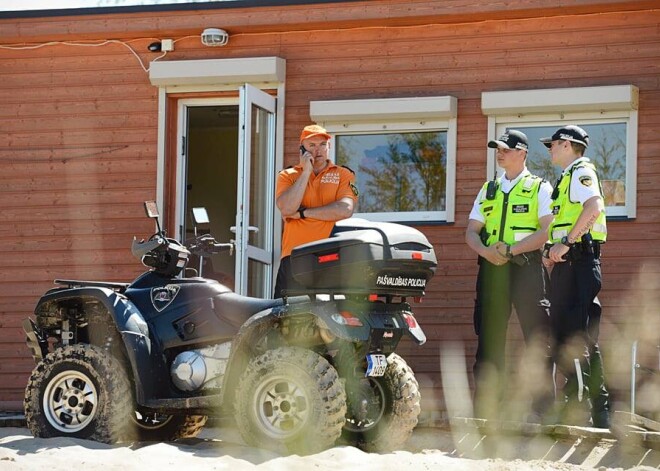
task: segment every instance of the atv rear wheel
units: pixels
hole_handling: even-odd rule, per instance
[[[340,435],[346,412],[345,394],[336,370],[326,359],[311,351],[295,347],[284,347],[269,351],[251,360],[239,382],[236,397],[236,422],[243,439],[250,445],[286,453],[314,453],[331,447]]]
[[[106,443],[111,443],[124,439],[127,425],[133,410],[131,388],[124,369],[118,361],[99,348],[84,343],[56,349],[37,364],[30,377],[26,389],[24,404],[26,418],[28,427],[34,436],[46,438],[60,436],[83,438]]]
[[[347,383],[348,412],[342,435],[343,441],[367,451],[390,451],[398,449],[407,441],[417,423],[421,408],[419,386],[411,369],[399,355],[393,353],[387,358],[388,366],[383,376],[366,378],[353,383]]]
[[[169,415],[147,412],[135,411],[132,421],[133,428],[130,435],[132,439],[139,441],[171,441],[182,438],[192,438],[197,436],[204,426],[207,420],[207,416],[195,415]]]

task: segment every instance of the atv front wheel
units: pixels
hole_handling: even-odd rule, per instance
[[[78,344],[56,349],[37,364],[30,377],[26,389],[24,404],[26,418],[28,427],[34,436],[46,438],[60,436],[83,438],[106,443],[111,443],[124,439],[127,425],[133,412],[131,388],[124,369],[118,361],[98,347],[84,344]]]
[[[135,411],[132,421],[133,428],[131,432],[131,438],[137,441],[171,441],[182,438],[192,438],[197,436],[204,426],[207,420],[207,416],[195,415],[169,415],[147,412]]]
[[[317,452],[331,447],[340,435],[346,412],[345,394],[336,370],[321,356],[311,351],[295,347],[282,347],[265,353],[251,360],[239,382],[236,398],[236,423],[243,438],[248,444],[262,448],[274,449],[279,452],[304,454]]]
[[[367,451],[390,451],[398,449],[407,441],[417,423],[421,408],[419,386],[411,369],[399,355],[393,353],[387,358],[388,364],[385,373],[382,377],[370,377],[347,383],[348,412],[342,435],[343,441]]]

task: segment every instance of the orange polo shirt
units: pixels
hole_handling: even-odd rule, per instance
[[[356,202],[357,198],[350,185],[354,180],[354,174],[346,168],[329,163],[318,175],[311,173],[301,204],[304,208],[312,208],[324,206],[348,196]],[[307,217],[303,219],[285,219],[282,242],[282,257],[289,256],[293,248],[300,245],[328,237],[336,221],[323,221]],[[283,170],[278,174],[276,186],[276,198],[293,185],[302,172],[302,166],[298,165]]]

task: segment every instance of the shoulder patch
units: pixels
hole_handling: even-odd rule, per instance
[[[294,166],[289,166],[278,172],[278,174],[285,175],[292,175],[297,173],[297,171]]]
[[[344,168],[345,168],[351,172],[352,174],[356,174],[355,173],[350,167],[343,165],[340,166]]]
[[[580,176],[579,179],[580,183],[583,185],[588,187],[592,185],[593,183],[592,178],[589,176]]]
[[[352,182],[351,183],[350,181],[349,186],[356,197],[359,196],[359,191],[357,186]]]

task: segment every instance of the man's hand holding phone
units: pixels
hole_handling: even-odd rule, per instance
[[[312,171],[313,169],[313,156],[301,143],[300,148],[300,164],[303,168],[303,170],[307,170]]]

